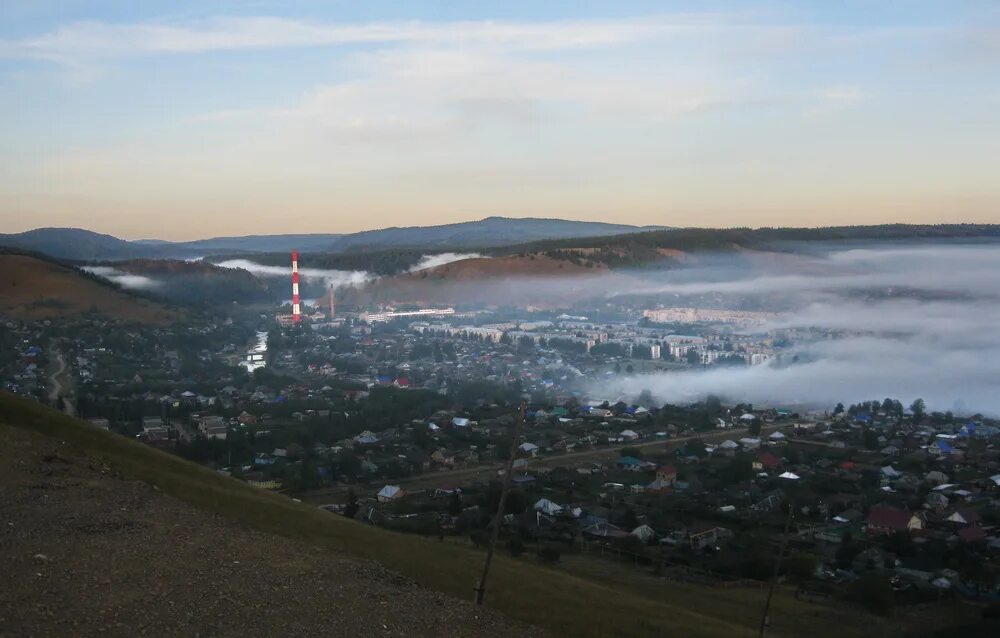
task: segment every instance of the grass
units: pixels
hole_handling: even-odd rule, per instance
[[[63,441],[97,458],[126,475],[155,485],[165,493],[199,507],[225,516],[253,528],[295,539],[347,555],[371,559],[414,579],[420,585],[469,601],[482,566],[483,553],[463,545],[390,532],[352,521],[276,494],[261,491],[197,465],[134,441],[96,428],[22,398],[0,392],[0,422],[36,431]],[[547,567],[497,554],[488,587],[487,604],[515,618],[546,628],[556,635],[593,636],[671,636],[712,637],[754,635],[763,592],[756,590],[725,590],[656,584],[647,586],[627,577],[621,566],[567,557],[565,567]],[[775,604],[776,626],[768,636],[849,636],[864,634],[869,619],[837,614],[835,623],[827,608],[799,601],[781,591]],[[793,614],[799,621],[780,629],[777,617]]]

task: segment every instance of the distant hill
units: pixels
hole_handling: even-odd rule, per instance
[[[511,218],[495,216],[476,221],[424,227],[395,227],[355,233],[341,237],[331,246],[335,250],[347,250],[364,247],[414,247],[455,249],[473,247],[477,248],[519,244],[534,241],[583,237],[595,237],[664,229],[659,226],[636,227],[631,225],[536,218]]]
[[[163,305],[123,290],[101,278],[41,257],[12,253],[0,253],[0,315],[20,319],[40,319],[71,316],[92,313],[125,320],[152,324],[169,322],[179,317],[179,313]]]
[[[79,260],[84,261],[101,259],[106,260],[116,260],[158,255],[161,251],[156,247],[140,245],[111,236],[77,228],[41,228],[16,234],[0,234],[0,246],[4,246],[39,252],[60,259]]]
[[[339,238],[344,236],[340,234],[282,234],[278,235],[256,235],[241,237],[222,237],[182,242],[171,242],[160,240],[137,240],[129,243],[136,245],[145,246],[177,256],[201,256],[209,254],[236,252],[264,253],[274,251],[289,252],[293,250],[305,251],[329,250]]]
[[[619,224],[551,219],[489,217],[483,220],[435,226],[379,229],[343,235],[330,234],[257,235],[241,237],[225,237],[179,242],[172,242],[154,239],[127,241],[111,236],[81,229],[59,228],[41,228],[22,233],[0,235],[0,245],[39,252],[58,258],[79,261],[202,257],[210,254],[287,252],[294,249],[304,252],[339,252],[364,249],[381,249],[405,247],[447,249],[451,248],[500,246],[542,240],[602,236],[659,229],[664,227],[641,227]]]

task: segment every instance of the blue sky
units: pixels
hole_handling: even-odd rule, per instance
[[[383,226],[445,223],[490,215],[553,216],[647,224],[718,226],[958,221],[1000,222],[1000,143],[1000,5],[994,2],[684,2],[58,2],[7,0],[0,10],[0,232],[43,226],[81,226],[126,237],[178,238],[273,232],[343,232]]]

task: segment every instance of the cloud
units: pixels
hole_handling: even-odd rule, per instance
[[[101,57],[119,57],[154,54],[185,54],[222,51],[390,43],[467,45],[473,43],[530,51],[541,51],[600,47],[718,27],[719,14],[686,14],[617,20],[573,20],[542,22],[459,21],[440,23],[419,22],[378,22],[363,24],[297,20],[275,17],[216,18],[185,24],[150,23],[112,24],[90,21],[73,22],[43,35],[0,42],[0,56],[38,58],[61,62],[78,56]]]
[[[483,258],[484,256],[478,253],[456,253],[451,252],[431,255],[424,255],[417,264],[416,264],[409,270],[412,272],[433,268],[454,262],[468,259]]]
[[[146,290],[158,287],[163,283],[147,276],[129,274],[111,267],[95,266],[84,266],[81,269],[92,274],[105,278],[127,289]]]
[[[371,280],[373,277],[368,272],[309,268],[300,268],[299,272],[303,280],[321,280],[325,287],[333,287],[356,286]],[[268,266],[244,259],[234,259],[221,262],[215,265],[225,268],[243,269],[256,276],[275,278],[279,277],[291,280],[291,266]]]

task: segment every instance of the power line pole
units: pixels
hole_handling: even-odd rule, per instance
[[[759,628],[759,638],[764,638],[767,629],[770,623],[769,612],[781,564],[786,547],[794,510],[794,504],[790,499],[789,504],[789,508],[784,530],[769,587],[768,593]]]
[[[512,441],[497,512],[490,540],[487,549],[487,553],[483,569],[476,592],[476,605],[483,605],[485,595],[487,579],[499,534],[500,525],[502,520],[505,504],[509,491],[512,473],[522,427],[524,422],[526,406],[522,399],[515,424]]]

